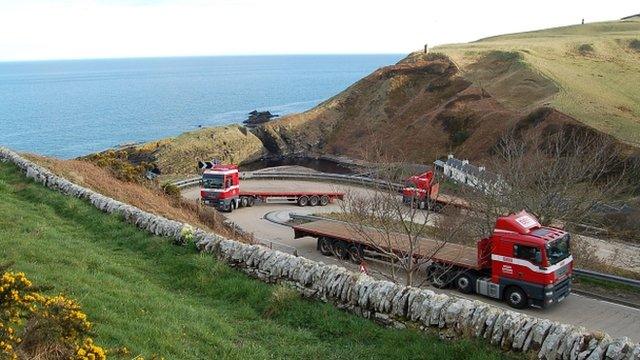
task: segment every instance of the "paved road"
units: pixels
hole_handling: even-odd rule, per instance
[[[289,204],[273,204],[259,204],[251,208],[244,208],[225,215],[247,232],[251,232],[265,243],[272,242],[273,247],[290,253],[296,250],[299,255],[318,261],[342,266],[358,272],[358,266],[332,257],[322,256],[316,249],[316,241],[312,238],[293,239],[293,231],[288,227],[274,223],[264,218],[265,214],[269,213],[284,220],[290,211],[300,214],[310,214],[316,212],[340,211],[340,207],[336,204],[331,204],[323,208],[300,207]],[[640,342],[640,310],[578,295],[572,294],[561,303],[548,309],[531,309],[523,311],[531,315],[550,319],[556,321],[582,326],[594,330],[601,329],[615,337],[626,336],[635,342]],[[369,190],[357,187],[331,184],[318,182],[298,181],[244,180],[242,184],[243,189],[248,191],[287,190],[319,190],[344,191],[362,194],[366,194]],[[484,301],[497,306],[505,307],[505,305],[487,298],[475,295],[464,295],[454,291],[442,291],[447,293],[452,292],[456,295]],[[187,189],[182,193],[186,198],[197,199],[199,195],[198,189]],[[383,265],[371,264],[372,268],[381,270]]]

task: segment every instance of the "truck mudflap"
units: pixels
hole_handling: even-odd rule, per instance
[[[500,279],[500,294],[501,298],[505,288],[511,286],[517,286],[525,292],[528,298],[529,305],[534,307],[543,308],[562,302],[567,297],[571,291],[571,278],[567,276],[567,278],[551,286],[545,286],[536,284],[532,284],[521,280],[505,278]]]
[[[310,235],[305,231],[304,231],[294,228],[294,239],[296,239],[308,236]]]

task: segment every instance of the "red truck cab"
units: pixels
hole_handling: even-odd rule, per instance
[[[405,180],[405,187],[402,189],[403,203],[410,205],[412,204],[421,209],[432,207],[436,210],[441,210],[441,205],[437,200],[439,192],[439,183],[436,182],[434,178],[434,172],[430,170],[420,174],[412,176]]]
[[[200,193],[201,200],[204,204],[211,205],[221,210],[230,211],[238,207],[240,192],[238,167],[235,165],[226,165],[218,164],[211,168],[203,171],[202,176],[202,181]]]
[[[522,212],[498,218],[493,234],[489,238],[481,240],[478,245],[478,259],[481,270],[475,278],[476,287],[475,292],[496,298],[503,299],[513,306],[519,308],[527,306],[544,307],[561,301],[571,292],[571,275],[573,268],[573,260],[570,250],[570,234],[560,229],[542,226],[532,215]],[[460,281],[458,276],[454,281]],[[461,284],[456,284],[459,289]],[[474,275],[471,271],[469,275]]]

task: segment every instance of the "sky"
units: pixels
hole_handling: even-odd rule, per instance
[[[470,41],[489,36],[579,23],[584,18],[586,22],[613,20],[640,12],[639,0],[582,1],[572,0],[501,1],[495,0],[421,1],[401,0],[211,0],[0,0],[0,61],[101,58],[225,55],[405,53],[420,49],[426,44],[432,45]]]

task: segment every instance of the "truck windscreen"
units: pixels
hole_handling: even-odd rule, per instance
[[[223,187],[224,182],[223,175],[211,174],[203,174],[202,180],[202,184],[204,188],[209,189],[222,189]]]
[[[546,250],[548,259],[551,266],[567,258],[570,254],[570,236],[567,234],[561,238],[551,242],[546,245]]]

